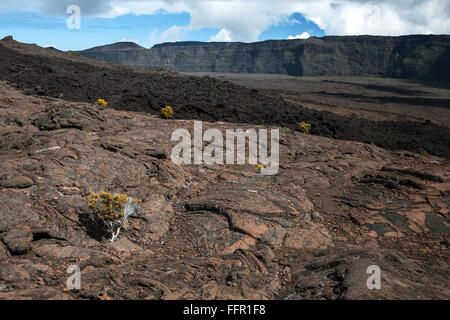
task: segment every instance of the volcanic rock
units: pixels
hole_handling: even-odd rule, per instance
[[[102,110],[89,103],[76,103],[44,97],[37,105],[34,97],[25,95],[5,83],[0,83],[0,102],[15,95],[21,102],[21,109],[9,103],[0,112],[2,119],[6,114],[21,119],[32,144],[3,144],[0,150],[0,258],[0,298],[80,299],[360,299],[405,298],[409,299],[448,298],[448,249],[449,159],[402,151],[392,152],[375,146],[308,135],[280,127],[280,170],[276,176],[262,176],[254,165],[175,165],[169,158],[174,143],[170,141],[171,133],[178,128],[192,129],[193,121],[161,119],[157,116],[107,108]],[[86,202],[90,190],[126,193],[143,201],[141,209],[127,220],[116,243],[111,244]],[[72,292],[65,287],[68,266],[79,265],[82,272],[82,290]],[[368,267],[374,264],[382,269],[381,290],[368,290],[366,284]],[[203,127],[224,130],[238,127],[245,129],[251,125],[205,122]],[[2,127],[3,132],[15,132],[22,127],[17,124]],[[71,118],[81,119],[81,126],[69,126]]]
[[[26,226],[22,228],[15,228],[4,233],[2,241],[13,255],[18,255],[23,254],[28,252],[31,246],[32,236],[29,226]]]

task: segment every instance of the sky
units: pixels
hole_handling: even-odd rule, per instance
[[[231,41],[252,42],[276,39],[306,39],[312,36],[320,37],[327,35],[386,35],[395,36],[411,34],[450,34],[450,0],[0,0],[0,38],[11,35],[18,41],[29,43],[36,43],[41,46],[52,46],[62,50],[80,50],[121,41],[131,41],[147,48],[159,43],[181,41]]]

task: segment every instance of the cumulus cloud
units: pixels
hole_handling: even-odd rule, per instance
[[[217,34],[213,36],[208,40],[211,42],[228,42],[232,41],[231,31],[230,33],[227,29],[223,28]]]
[[[183,39],[185,32],[186,34],[187,29],[186,27],[182,27],[178,26],[175,25],[170,28],[164,32],[159,36],[158,41],[159,43],[166,42],[175,42],[180,41]]]
[[[144,45],[151,47],[154,45],[158,43],[158,30],[156,29],[154,29],[151,33],[149,37],[144,43]]]
[[[291,35],[287,37],[289,38],[286,38],[290,40],[297,39],[307,39],[311,36],[310,35],[308,32],[304,32],[298,35],[293,36]]]
[[[316,2],[308,4],[303,3],[298,5],[297,9],[304,14],[306,18],[314,22],[329,35],[359,35],[363,34],[376,35],[394,35],[413,34],[450,33],[450,13],[446,0],[431,0],[427,1],[415,0],[389,1],[385,0],[373,1],[362,0],[340,1],[333,3],[324,0],[320,0]]]
[[[64,15],[68,5],[75,4],[81,7],[83,15],[110,18],[130,13],[139,14],[153,14],[159,12],[177,13],[188,12],[191,17],[189,29],[211,28],[220,29],[219,33],[212,38],[229,39],[233,41],[256,41],[261,33],[270,26],[278,23],[295,12],[303,14],[305,18],[315,23],[329,35],[359,35],[363,34],[376,35],[431,34],[450,33],[450,1],[446,0],[287,0],[280,1],[266,0],[216,0],[212,1],[182,0],[34,0],[30,6],[30,1],[20,0],[2,0],[1,11],[13,8],[17,8]],[[182,35],[181,29],[174,29],[164,36],[170,39],[177,38],[175,34]]]

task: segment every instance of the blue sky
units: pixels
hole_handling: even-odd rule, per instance
[[[146,48],[158,43],[177,41],[234,41],[251,42],[274,39],[306,38],[310,36],[339,35],[387,35],[394,36],[410,34],[450,34],[450,0],[269,0],[0,0],[0,37],[11,35],[17,40],[28,43],[36,43],[42,46],[53,46],[62,50],[80,50],[125,40],[134,41]],[[66,23],[69,16],[67,9],[75,4],[81,11],[81,28],[77,30],[69,30]]]
[[[67,16],[18,11],[0,14],[0,38],[11,34],[18,41],[29,43],[36,43],[41,46],[54,46],[61,50],[81,50],[96,46],[127,40],[133,41],[144,47],[150,47],[157,43],[171,41],[208,41],[219,32],[221,28],[209,28],[189,29],[190,14],[186,12],[177,14],[161,13],[146,15],[127,14],[112,18],[85,17],[81,21],[81,28],[69,30],[66,25]],[[261,33],[257,40],[259,41],[273,39],[286,39],[290,36],[295,36],[306,32],[312,36],[322,36],[326,34],[315,23],[308,21],[299,13],[294,13],[283,20],[270,26]],[[175,26],[188,28],[174,34],[166,31]]]

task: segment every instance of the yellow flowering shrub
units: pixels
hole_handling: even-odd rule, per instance
[[[104,99],[99,99],[94,103],[100,106],[102,106],[106,107],[108,104]]]
[[[264,167],[264,165],[260,164],[257,165],[257,166],[259,170],[262,170]]]
[[[166,119],[171,119],[173,116],[174,112],[172,108],[173,107],[167,106],[166,107],[161,109],[162,116]]]
[[[90,193],[88,200],[88,206],[91,208],[96,210],[98,216],[102,221],[109,220],[118,220],[124,217],[124,213],[122,209],[129,197],[125,194],[119,194],[113,195],[107,192],[103,192],[99,193]]]
[[[91,192],[88,198],[88,204],[89,208],[94,209],[98,218],[106,225],[111,236],[110,241],[114,242],[117,238],[122,227],[127,218],[137,210],[142,202],[141,200],[134,199],[124,194],[113,194],[106,192],[97,193]]]
[[[302,121],[302,122],[299,123],[299,127],[304,133],[308,134],[311,127],[311,124],[307,123],[306,123]]]

